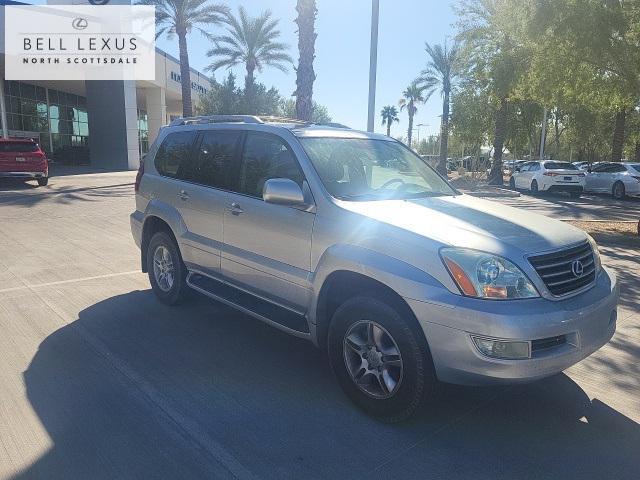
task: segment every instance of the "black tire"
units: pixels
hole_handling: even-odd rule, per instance
[[[533,180],[531,184],[530,189],[532,195],[538,195],[539,193],[538,184],[536,180]]]
[[[619,200],[623,200],[626,196],[626,194],[625,187],[623,183],[619,181],[615,182],[612,188],[612,195],[615,199]]]
[[[354,403],[368,414],[384,422],[394,423],[406,420],[416,412],[427,398],[433,395],[437,381],[430,353],[422,332],[413,322],[405,320],[410,312],[399,313],[397,309],[377,299],[362,296],[349,299],[338,308],[332,318],[328,338],[328,355],[333,370],[342,389]],[[347,365],[348,354],[359,355],[345,347],[345,339],[348,333],[362,324],[366,324],[369,319],[375,319],[375,323],[389,335],[400,352],[401,364],[399,379],[392,392],[387,390],[387,398],[377,398],[359,388],[349,372]],[[368,373],[361,377],[363,381],[369,374],[370,382],[374,382],[375,377]],[[359,351],[365,351],[366,346]]]
[[[509,187],[510,189],[515,191],[516,189],[515,179],[512,176],[509,181]]]
[[[173,237],[165,231],[155,232],[150,241],[147,250],[146,258],[148,275],[153,291],[160,301],[168,305],[176,305],[182,302],[186,297],[190,290],[186,282],[187,270],[183,262],[177,245]],[[167,250],[171,260],[174,269],[173,280],[170,288],[164,288],[159,285],[154,268],[154,257],[156,253],[161,247]]]
[[[44,186],[48,185],[48,177],[43,177],[45,178],[39,178],[38,177],[37,182],[39,186]]]

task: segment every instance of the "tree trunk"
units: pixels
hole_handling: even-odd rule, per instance
[[[298,38],[299,60],[296,75],[296,90],[294,94],[296,97],[296,115],[299,120],[312,121],[313,111],[313,84],[316,78],[313,66],[315,55],[315,43],[317,36],[314,29],[317,12],[316,4],[316,0],[298,0],[296,7],[298,14],[296,21],[298,28]]]
[[[612,162],[621,162],[623,153],[624,139],[625,132],[626,114],[625,108],[616,112],[615,121],[615,125],[613,137],[612,148]]]
[[[387,121],[387,136],[390,137],[391,135],[390,131],[391,129],[391,121],[389,121],[391,120]]]
[[[636,162],[640,162],[640,141],[637,141],[635,147],[635,160]]]
[[[448,154],[448,143],[449,121],[449,108],[450,92],[446,91],[444,94],[443,106],[441,124],[441,128],[440,157],[436,168],[441,175],[446,176],[447,172],[446,166]]]
[[[494,159],[489,176],[488,183],[492,185],[503,185],[504,183],[502,169],[502,158],[507,125],[508,103],[504,97],[500,102],[500,108],[496,113],[493,148],[494,150]]]
[[[193,108],[192,103],[190,69],[186,36],[186,30],[180,29],[176,31],[178,37],[179,45],[180,69],[183,112],[183,117],[189,117],[193,116]]]
[[[409,122],[408,129],[407,141],[409,148],[412,148],[412,137],[413,125],[414,117],[413,106],[410,102],[409,106],[408,111]]]

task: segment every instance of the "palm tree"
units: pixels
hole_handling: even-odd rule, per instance
[[[228,8],[220,4],[208,4],[209,0],[139,0],[136,4],[155,6],[156,28],[156,39],[165,34],[171,39],[176,34],[178,38],[183,112],[183,116],[188,117],[193,115],[189,58],[187,46],[187,36],[194,28],[207,37],[211,36],[203,27],[221,23],[228,13]]]
[[[426,42],[426,51],[429,57],[426,69],[422,71],[417,81],[426,89],[428,98],[436,89],[440,89],[443,99],[441,127],[440,157],[437,165],[437,169],[440,174],[446,175],[446,164],[448,153],[448,143],[450,100],[451,92],[462,73],[460,47],[456,41],[451,48],[447,47],[446,41],[443,46],[438,44],[434,45],[430,45]]]
[[[390,130],[393,122],[399,122],[398,112],[395,106],[385,106],[381,111],[382,125],[386,125],[387,129],[387,136],[391,136]]]
[[[412,139],[413,123],[414,117],[417,111],[417,105],[425,102],[429,97],[424,95],[424,88],[415,81],[414,80],[403,92],[403,96],[399,101],[400,110],[402,111],[406,109],[408,114],[409,122],[407,137],[408,139],[408,146],[412,148]]]
[[[213,72],[223,67],[229,68],[243,63],[246,69],[245,86],[245,95],[252,90],[255,84],[255,71],[261,72],[265,66],[274,67],[284,72],[288,71],[288,64],[293,63],[291,58],[286,52],[289,46],[276,40],[280,37],[280,32],[277,28],[278,20],[271,18],[272,13],[268,10],[256,17],[250,17],[242,6],[238,8],[238,17],[228,14],[225,21],[227,33],[213,36],[214,47],[206,53],[215,60],[207,69]]]
[[[298,66],[296,70],[297,75],[296,82],[296,90],[294,94],[296,98],[296,118],[311,122],[313,114],[313,84],[316,78],[313,67],[313,63],[315,56],[315,42],[317,35],[314,30],[315,26],[315,21],[317,13],[316,0],[298,0],[296,8],[298,15],[296,22],[298,26],[298,43],[299,57]]]

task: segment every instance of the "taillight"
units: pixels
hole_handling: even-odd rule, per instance
[[[546,171],[542,174],[545,176],[558,176],[559,174],[554,172]]]
[[[138,192],[140,185],[144,172],[144,158],[141,158],[140,161],[139,169],[138,169],[135,181],[134,188],[134,192]]]

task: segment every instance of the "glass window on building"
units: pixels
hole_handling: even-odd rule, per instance
[[[148,116],[146,111],[138,109],[138,132],[139,148],[139,152],[141,156],[147,153],[149,149],[148,132]]]

